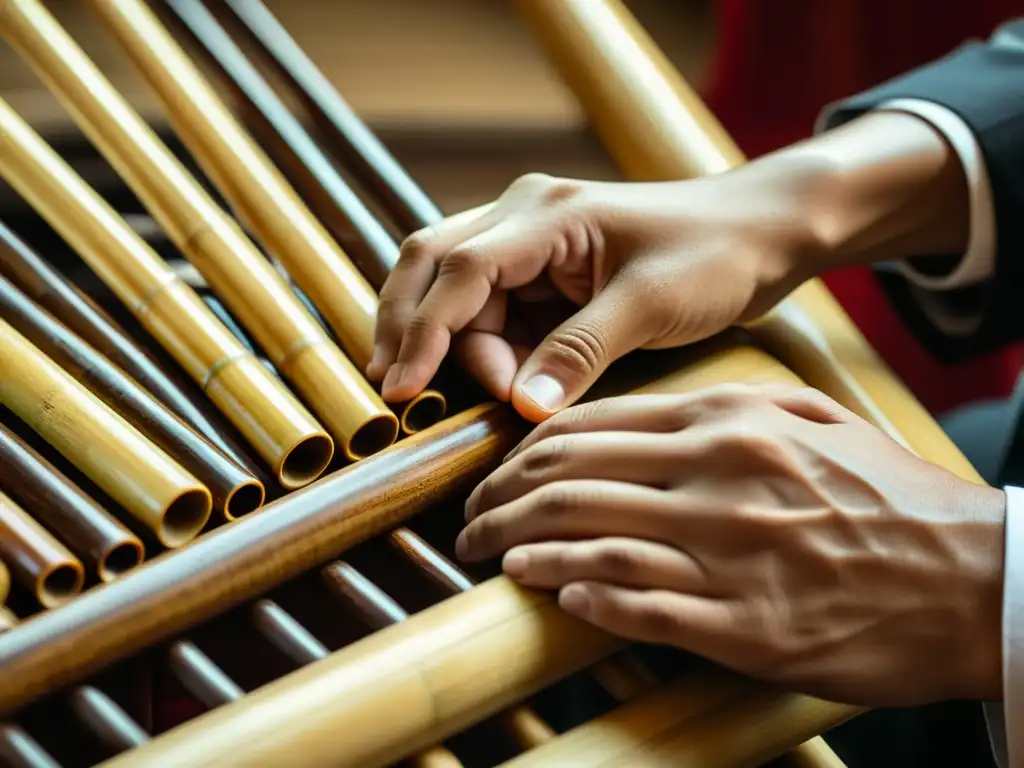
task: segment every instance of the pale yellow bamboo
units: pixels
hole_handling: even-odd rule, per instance
[[[247,223],[324,315],[355,364],[363,369],[371,358],[378,298],[370,285],[313,215],[262,150],[252,140],[188,56],[142,0],[93,0],[92,4],[163,103],[179,135],[239,216]]]
[[[81,179],[6,102],[0,99],[0,174],[71,245],[142,324],[200,386],[260,454],[286,488],[295,488],[312,481],[325,469],[333,454],[333,442],[303,405],[241,345],[200,300],[104,200]]]
[[[498,712],[560,678],[584,668],[620,649],[624,642],[562,612],[549,594],[526,591],[501,576],[388,628],[210,714],[205,715],[110,763],[115,766],[148,765],[159,762],[197,766],[278,764],[301,748],[305,767],[388,765]],[[765,731],[749,729],[741,749],[755,755],[782,743],[781,753],[857,711],[748,683],[753,694],[749,718],[770,717],[773,726]],[[637,391],[658,393],[683,392],[725,381],[778,380],[799,384],[797,377],[755,347],[734,347],[709,355]],[[803,716],[793,720],[775,716],[778,710],[789,711],[798,701]],[[720,734],[723,742],[736,734]]]
[[[81,562],[61,543],[35,520],[19,505],[0,491],[0,555],[10,564],[14,578],[34,596],[41,606],[48,609],[58,607],[79,594],[83,586],[85,571]],[[6,623],[0,615],[0,632],[4,631]],[[4,607],[0,600],[0,611]]]
[[[11,579],[9,570],[1,559],[0,562],[0,607],[5,602],[10,591]]]
[[[154,533],[165,546],[176,547],[188,542],[201,531],[213,510],[210,491],[159,448],[151,443],[131,425],[45,355],[5,321],[0,321],[0,401],[130,513]]]
[[[277,369],[292,382],[351,459],[361,458],[387,447],[397,437],[398,419],[292,292],[283,278],[118,92],[39,0],[5,0],[5,13],[0,18],[0,31],[75,118],[76,122],[145,205],[170,238],[257,341]]]

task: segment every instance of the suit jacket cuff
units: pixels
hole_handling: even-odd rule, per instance
[[[997,712],[987,712],[990,718],[990,729],[996,754],[1004,768],[1024,768],[1024,488],[1006,487],[1007,500],[1004,566],[1004,589],[1002,650],[1003,654],[1003,722],[992,723],[991,716]],[[1000,736],[1004,741],[1000,745]]]

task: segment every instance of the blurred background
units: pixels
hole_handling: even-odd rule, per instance
[[[354,107],[445,211],[453,212],[493,199],[517,176],[532,171],[587,178],[616,179],[618,173],[593,135],[569,90],[561,84],[510,4],[499,0],[270,0],[266,2]],[[626,4],[686,78],[697,87],[746,153],[756,156],[809,135],[821,106],[942,55],[970,37],[986,37],[1000,22],[1024,13],[1022,0],[629,0]],[[944,366],[924,352],[901,326],[865,269],[829,276],[828,283],[868,338],[932,411],[939,414],[967,400],[1004,395],[1012,388],[1023,357],[1016,348],[966,365]],[[156,125],[165,121],[154,98],[81,0],[51,0],[47,4],[119,89]],[[8,48],[0,46],[0,94],[55,142],[76,132],[63,110]]]

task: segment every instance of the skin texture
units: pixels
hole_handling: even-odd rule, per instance
[[[634,349],[684,345],[761,315],[808,278],[834,268],[913,255],[939,269],[966,249],[969,215],[966,180],[955,153],[927,123],[907,114],[876,113],[727,173],[692,181],[649,184],[595,183],[533,175],[522,178],[480,216],[452,218],[409,239],[382,292],[374,358],[367,371],[389,400],[405,400],[421,392],[449,352],[492,393],[541,426],[470,497],[457,554],[469,562],[502,556],[505,573],[529,586],[555,589],[563,608],[618,635],[685,648],[739,671],[831,699],[872,706],[908,705],[951,698],[1001,698],[1000,626],[1005,495],[999,490],[973,485],[921,460],[819,392],[783,386],[732,386],[672,397],[630,397],[572,407],[611,362]]]

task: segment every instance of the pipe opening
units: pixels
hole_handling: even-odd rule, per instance
[[[334,453],[334,444],[330,437],[325,434],[317,434],[305,439],[294,447],[283,459],[279,472],[279,480],[286,489],[291,490],[304,486],[317,479],[329,465]]]
[[[141,564],[144,558],[144,552],[140,542],[134,541],[124,541],[113,547],[101,560],[98,565],[98,574],[102,582],[108,582],[113,580]]]
[[[363,423],[349,440],[346,446],[346,456],[354,461],[373,455],[388,447],[394,443],[398,436],[399,424],[398,418],[393,413],[385,413],[374,417]]]
[[[257,481],[251,481],[238,486],[232,490],[225,503],[224,513],[227,520],[232,521],[251,513],[263,505],[265,498],[265,490],[262,484]]]
[[[163,545],[169,548],[179,547],[193,540],[201,531],[207,522],[212,511],[212,501],[208,490],[204,486],[184,492],[172,502],[165,511],[158,533],[158,538]]]
[[[403,431],[407,434],[414,434],[436,424],[445,417],[447,404],[446,400],[441,393],[433,390],[428,390],[419,395],[405,406],[401,416],[401,424]]]
[[[54,608],[60,606],[79,594],[84,582],[84,572],[81,566],[69,562],[57,564],[41,579],[39,599],[42,605],[47,608]]]

